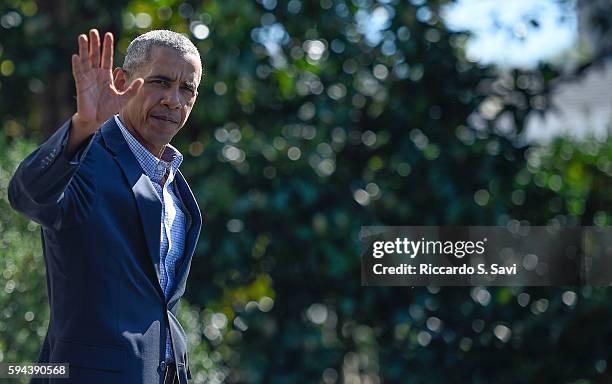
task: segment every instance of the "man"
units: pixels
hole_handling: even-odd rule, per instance
[[[113,35],[106,32],[100,56],[100,37],[97,29],[78,37],[79,54],[72,57],[72,69],[76,84],[77,112],[53,135],[20,164],[9,185],[9,199],[12,207],[41,225],[51,315],[48,332],[38,357],[41,363],[69,363],[70,380],[56,379],[62,383],[186,383],[190,376],[185,333],[176,318],[177,303],[183,294],[195,247],[201,228],[201,215],[194,196],[178,168],[183,157],[169,142],[185,123],[196,99],[202,71],[198,50],[185,36],[170,31],[158,30],[140,35],[129,45],[123,67],[112,70]],[[56,382],[52,377],[43,382]]]

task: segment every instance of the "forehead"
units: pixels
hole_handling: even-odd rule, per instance
[[[143,75],[147,76],[158,75],[162,75],[174,80],[191,81],[198,83],[201,75],[201,65],[199,59],[193,55],[186,55],[172,48],[156,46],[151,48],[149,64],[144,67],[145,72]]]

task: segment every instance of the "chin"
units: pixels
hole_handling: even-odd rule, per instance
[[[160,144],[157,146],[161,147],[169,143],[171,143],[170,142],[174,136],[174,134],[170,135],[166,135],[156,135],[154,138],[153,142]]]
[[[178,130],[175,126],[162,127],[154,126],[150,126],[150,127],[149,131],[152,139],[156,139],[158,141],[164,138],[171,137],[175,135]]]

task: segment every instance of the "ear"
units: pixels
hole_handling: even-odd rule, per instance
[[[113,70],[113,81],[116,89],[121,92],[125,91],[127,86],[129,85],[128,83],[129,77],[127,73],[122,68],[118,67]]]

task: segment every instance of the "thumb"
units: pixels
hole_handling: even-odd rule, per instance
[[[144,78],[136,78],[130,85],[121,95],[128,99],[132,98],[138,91],[142,86],[144,82]]]

